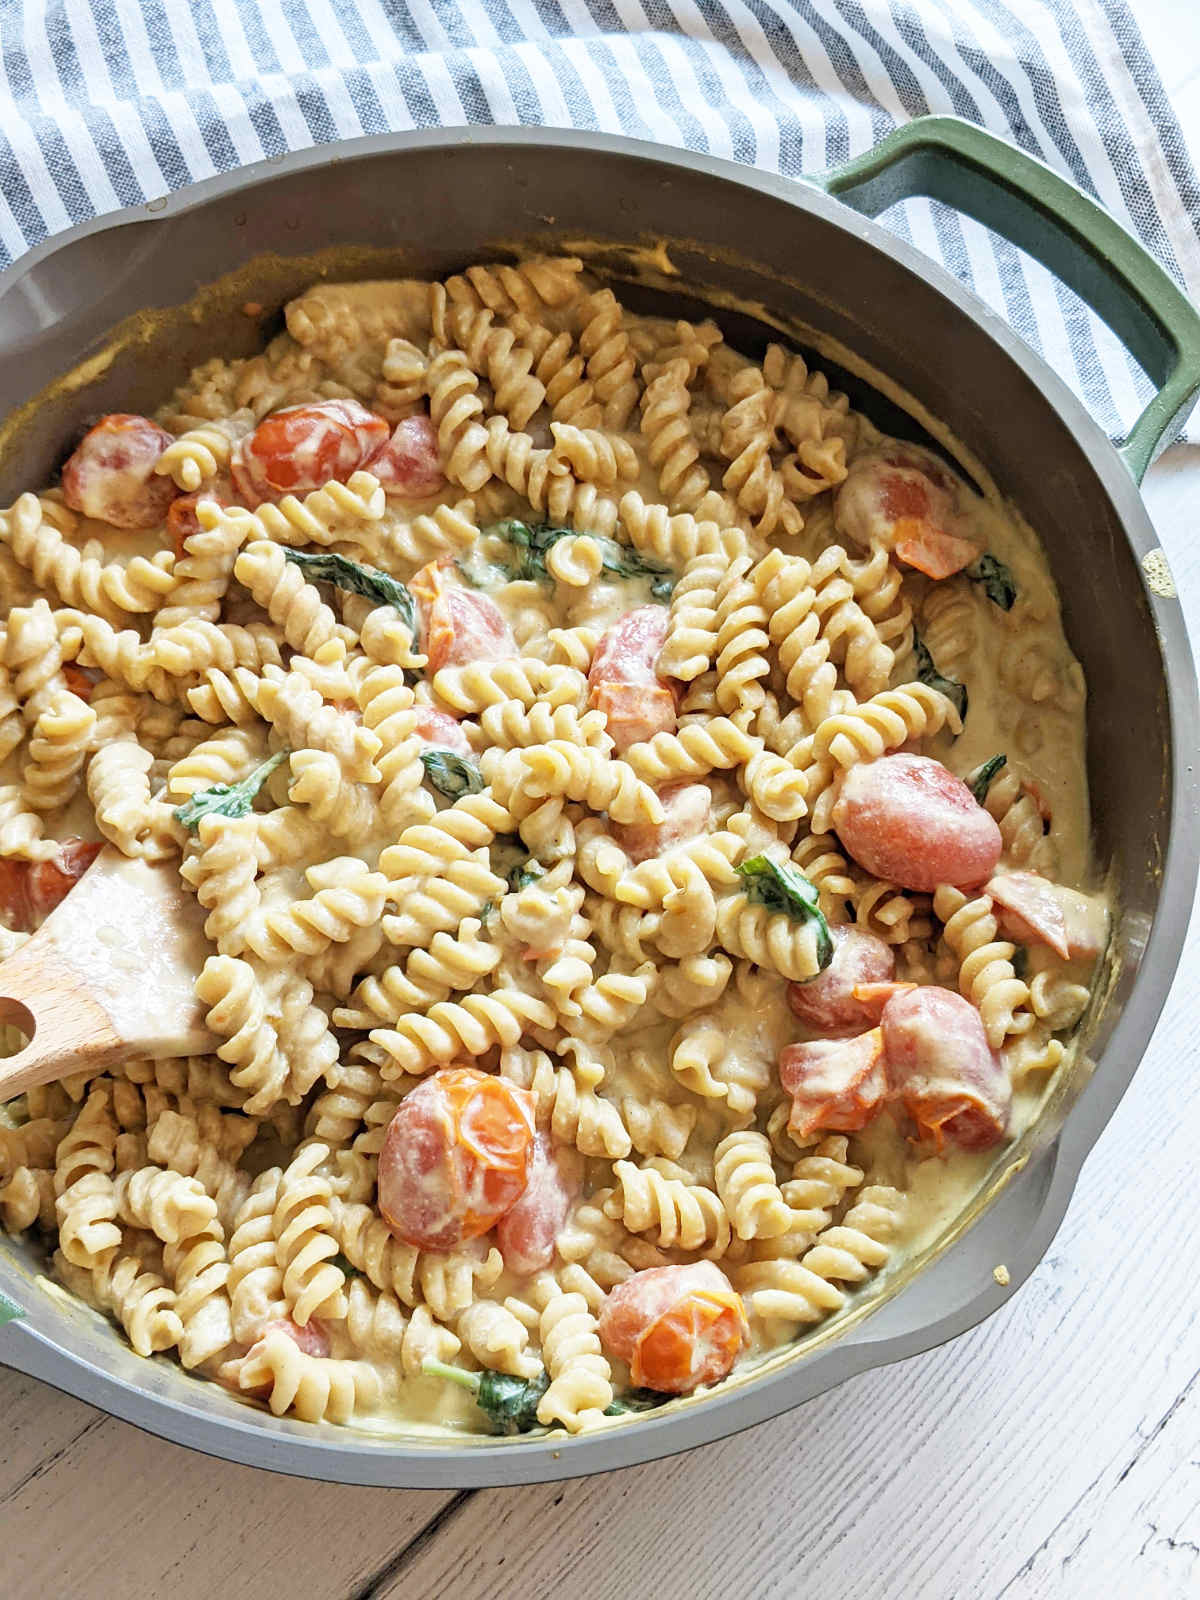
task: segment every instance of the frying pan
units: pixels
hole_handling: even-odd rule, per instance
[[[319,275],[443,274],[521,247],[583,248],[600,271],[642,281],[619,289],[633,305],[689,311],[708,300],[733,341],[753,355],[776,327],[791,330],[881,426],[920,438],[919,416],[939,418],[1042,536],[1062,595],[1065,628],[1089,681],[1089,770],[1097,854],[1118,906],[1108,966],[1073,1059],[1039,1121],[1000,1161],[978,1204],[921,1258],[885,1275],[832,1327],[713,1392],[588,1436],[450,1439],[307,1425],[266,1415],[163,1359],[139,1360],[101,1317],[48,1284],[34,1245],[19,1239],[0,1244],[0,1360],[165,1437],[232,1460],[335,1482],[441,1488],[552,1480],[643,1462],[719,1438],[788,1409],[862,1371],[927,1349],[977,1324],[1031,1273],[1056,1233],[1081,1167],[1137,1067],[1164,1002],[1184,936],[1197,868],[1196,683],[1181,611],[1137,489],[1145,469],[1185,416],[1200,386],[1200,318],[1161,268],[1100,206],[1041,164],[980,129],[950,118],[925,118],[899,129],[868,155],[806,184],[622,138],[534,129],[452,129],[368,138],[275,159],[71,230],[34,249],[0,279],[0,505],[50,477],[87,422],[107,410],[152,410],[197,360],[257,350],[269,328],[242,308],[254,301],[272,311]],[[931,195],[988,224],[1050,268],[1106,320],[1149,374],[1157,392],[1118,451],[1056,375],[964,287],[868,218],[910,195]],[[991,1277],[998,1262],[1010,1269],[1007,1291]],[[863,378],[885,373],[884,395]]]

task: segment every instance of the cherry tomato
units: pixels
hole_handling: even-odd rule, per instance
[[[265,500],[313,491],[332,481],[344,482],[356,471],[371,464],[389,441],[390,430],[386,421],[353,399],[337,399],[284,408],[267,416],[250,435],[237,443],[230,460],[234,483],[250,508]]]
[[[284,1332],[304,1354],[320,1358],[328,1358],[331,1352],[330,1341],[324,1328],[313,1318],[303,1329],[290,1318],[278,1318],[265,1323],[258,1334],[260,1340],[274,1332]]]
[[[931,453],[914,446],[893,446],[857,457],[835,497],[835,520],[838,530],[865,549],[879,544],[893,551],[900,560],[936,579],[946,578],[966,566],[980,553],[975,545],[953,532],[959,521],[955,504],[961,486],[952,472]]]
[[[450,580],[455,566],[450,558],[443,558],[428,564],[412,577],[407,587],[421,603],[421,647],[428,660],[428,672],[433,673],[446,666],[504,659],[517,655],[516,645],[506,621],[494,603],[482,594],[461,587]]]
[[[632,1383],[666,1393],[686,1393],[703,1383],[712,1383],[726,1376],[750,1337],[743,1304],[723,1272],[713,1262],[705,1261],[690,1265],[673,1265],[639,1271],[611,1291],[599,1316],[599,1334],[609,1353],[628,1364]]]
[[[528,1184],[521,1196],[496,1225],[496,1241],[510,1270],[521,1275],[528,1275],[549,1267],[554,1259],[556,1238],[563,1226],[579,1188],[580,1173],[574,1150],[555,1149],[549,1135],[540,1131],[536,1137],[530,1164]]]
[[[820,1040],[786,1046],[780,1054],[779,1069],[780,1083],[793,1100],[787,1130],[798,1137],[820,1130],[851,1132],[861,1130],[876,1114],[886,1097],[887,1086],[881,1030],[877,1027],[854,1038],[839,1040]]]
[[[702,835],[710,821],[712,793],[706,784],[680,783],[664,787],[658,794],[666,816],[660,824],[641,824],[611,825],[613,834],[634,863],[663,855],[677,844]]]
[[[420,414],[399,421],[389,441],[371,463],[370,468],[389,496],[412,499],[425,498],[441,491],[446,482],[442,470],[436,429],[428,416]]]
[[[856,928],[836,925],[829,928],[834,949],[833,959],[823,971],[807,982],[788,984],[788,999],[792,1012],[810,1028],[825,1035],[852,1032],[877,1025],[884,1001],[856,999],[855,989],[864,985],[886,985],[893,977],[895,965],[894,953],[881,939]]]
[[[416,710],[415,730],[425,743],[426,748],[446,749],[456,753],[469,756],[474,752],[460,721],[448,713],[426,706],[418,706]]]
[[[1001,831],[992,817],[975,800],[969,788],[937,761],[920,755],[895,754],[849,768],[832,811],[833,826],[853,859],[877,877],[912,890],[930,892],[944,882],[964,889],[981,884],[992,874],[1002,851]]]
[[[985,887],[1000,912],[1000,921],[1005,932],[1018,943],[1043,943],[1067,960],[1087,958],[1092,960],[1101,953],[1107,940],[1107,912],[1103,905],[1086,894],[1051,882],[1032,872],[1009,872],[992,878]]]
[[[302,1329],[290,1318],[271,1319],[262,1325],[257,1339],[246,1352],[246,1361],[254,1356],[260,1343],[270,1334],[282,1333],[292,1340],[304,1354],[319,1358],[328,1358],[331,1353],[330,1341],[324,1329],[313,1319]],[[269,1378],[260,1384],[244,1387],[234,1379],[228,1383],[237,1392],[259,1398],[269,1396],[274,1382]]]
[[[626,614],[610,627],[597,646],[589,671],[589,705],[606,713],[608,730],[619,751],[650,738],[659,731],[673,732],[677,725],[677,702],[672,688],[656,673],[656,665],[666,634],[669,611],[660,605],[645,605]]]
[[[405,1097],[389,1124],[379,1160],[377,1205],[394,1235],[421,1248],[448,1250],[489,1230],[518,1201],[527,1185],[535,1135],[533,1095],[502,1080],[473,1068],[444,1068],[427,1077]]]
[[[1011,1087],[1001,1060],[989,1047],[979,1011],[960,995],[937,986],[922,986],[891,999],[884,1009],[881,1025],[888,1077],[894,1094],[900,1099],[921,1135],[933,1138],[939,1151],[946,1139],[965,1150],[987,1149],[1004,1138],[1011,1104]]]
[[[101,674],[95,669],[84,668],[72,662],[63,664],[62,672],[68,688],[81,699],[89,703]]]
[[[0,909],[9,927],[16,931],[32,931],[59,904],[91,864],[103,846],[98,842],[87,842],[74,836],[62,842],[53,857],[45,861],[33,862],[8,858],[0,859]]]
[[[187,539],[202,529],[196,514],[196,506],[203,500],[212,500],[222,507],[235,503],[235,490],[231,479],[220,477],[207,484],[200,490],[177,496],[172,502],[167,515],[167,527],[177,558],[182,559],[185,553],[184,546]]]
[[[86,516],[126,529],[147,529],[161,524],[179,490],[169,476],[157,476],[153,470],[164,449],[173,442],[172,436],[144,416],[133,414],[111,414],[101,419],[84,437],[62,468],[62,489],[67,505]]]

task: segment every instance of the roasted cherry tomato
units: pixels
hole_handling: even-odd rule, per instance
[[[997,1143],[1005,1136],[1011,1103],[1011,1085],[1000,1058],[989,1047],[981,1018],[975,1007],[957,993],[935,986],[921,986],[888,1000],[881,1024],[889,1083],[923,1137],[930,1136],[940,1150],[945,1140],[965,1150],[983,1150]]]
[[[1107,940],[1108,914],[1102,903],[1083,893],[1051,882],[1037,874],[1029,872],[1010,872],[996,876],[987,883],[986,890],[999,910],[1003,931],[1021,944],[1040,943],[1047,945],[1066,960],[1093,959],[1101,953]]]
[[[164,449],[173,442],[171,435],[144,416],[133,414],[111,414],[101,419],[84,437],[62,469],[63,496],[68,506],[88,517],[102,520],[122,529],[146,529],[162,523],[178,491],[171,477],[155,475],[154,468]]]
[[[167,528],[177,558],[182,559],[185,553],[184,546],[187,539],[202,529],[196,514],[196,506],[203,500],[212,500],[222,507],[235,503],[235,490],[231,480],[222,476],[213,480],[197,491],[177,496],[172,502],[167,515]]]
[[[330,1341],[324,1329],[312,1318],[303,1329],[290,1318],[284,1317],[265,1322],[260,1329],[257,1339],[246,1352],[246,1361],[254,1356],[259,1344],[271,1334],[282,1333],[294,1342],[300,1351],[306,1355],[319,1358],[328,1358],[331,1353]],[[234,1377],[222,1378],[237,1392],[264,1399],[271,1391],[273,1383],[270,1378],[257,1385],[243,1387]]]
[[[787,1130],[800,1138],[818,1130],[853,1132],[866,1126],[883,1104],[888,1088],[881,1030],[877,1027],[854,1038],[797,1043],[784,1048],[780,1055],[779,1074],[782,1087],[793,1099]]]
[[[561,1147],[556,1150],[548,1133],[538,1132],[531,1158],[528,1182],[521,1196],[496,1225],[496,1241],[510,1270],[521,1275],[528,1275],[549,1267],[555,1257],[555,1241],[564,1224],[579,1187],[580,1175],[575,1151]]]
[[[527,1186],[535,1136],[533,1094],[474,1068],[444,1068],[427,1077],[407,1095],[389,1124],[378,1163],[378,1207],[393,1234],[421,1248],[448,1250],[491,1229],[519,1199]]]
[[[833,959],[825,969],[811,980],[788,984],[788,1000],[792,1012],[811,1029],[822,1034],[848,1033],[877,1025],[885,999],[872,994],[865,1000],[855,995],[860,986],[887,986],[894,975],[895,959],[890,948],[875,936],[845,925],[833,925],[830,929],[834,950]]]
[[[657,675],[656,664],[666,635],[668,612],[664,606],[646,605],[627,613],[609,628],[597,647],[588,673],[590,706],[605,713],[609,733],[620,751],[661,731],[673,732],[677,725],[677,698],[668,683]]]
[[[865,549],[880,545],[893,551],[899,560],[935,579],[945,579],[970,564],[980,552],[974,544],[953,532],[959,521],[955,503],[961,486],[947,467],[933,454],[914,446],[889,446],[879,451],[865,452],[856,458],[835,497],[835,523],[839,531]]]
[[[749,1337],[743,1302],[721,1270],[710,1261],[688,1265],[673,1265],[639,1271],[611,1291],[599,1316],[599,1332],[607,1351],[628,1365],[633,1384],[666,1393],[684,1393],[727,1376]]]
[[[433,673],[446,666],[504,659],[517,655],[516,645],[506,621],[492,601],[476,591],[466,589],[452,582],[453,563],[448,557],[430,563],[413,576],[407,587],[421,603],[421,647],[428,660],[428,672]]]
[[[418,414],[400,421],[380,454],[371,461],[370,471],[380,482],[389,496],[411,499],[426,498],[441,491],[446,484],[442,470],[436,429],[428,415]]]
[[[69,838],[60,844],[54,856],[45,861],[33,862],[8,858],[0,859],[0,911],[9,927],[17,931],[30,931],[38,926],[61,902],[90,865],[102,847],[101,843]]]
[[[337,399],[284,408],[267,416],[250,435],[238,442],[232,454],[231,469],[237,490],[248,506],[289,494],[303,495],[333,481],[345,482],[356,471],[371,464],[389,442],[390,430],[386,421],[353,399]]]
[[[63,664],[63,676],[70,691],[85,701],[90,702],[97,683],[102,675],[95,669],[84,668],[73,662]]]
[[[666,816],[660,824],[612,824],[612,832],[634,863],[663,855],[675,846],[704,833],[710,821],[712,793],[706,784],[681,783],[664,787],[658,794]]]
[[[992,873],[1003,849],[998,824],[976,801],[969,788],[935,759],[911,754],[894,754],[849,768],[832,811],[833,826],[853,859],[879,878],[912,890],[930,892],[943,883],[965,888],[981,885]]]
[[[419,706],[415,708],[416,714],[415,729],[427,748],[445,749],[467,756],[472,755],[472,747],[460,721],[448,713],[426,706]]]

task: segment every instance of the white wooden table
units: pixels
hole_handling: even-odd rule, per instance
[[[287,1479],[201,1457],[153,1438],[25,1377],[0,1371],[0,1592],[6,1600],[94,1596],[124,1600],[324,1600],[328,1597],[482,1600],[562,1594],[573,1600],[690,1600],[729,1591],[749,1600],[826,1594],[864,1600],[978,1600],[1127,1596],[1158,1600],[1200,1596],[1200,1238],[1194,1170],[1200,1122],[1200,922],[1194,917],[1188,953],[1149,1053],[1087,1165],[1062,1230],[1037,1272],[998,1314],[952,1345],[857,1379],[786,1417],[677,1459],[569,1484],[452,1494],[345,1488]],[[1200,635],[1200,447],[1176,447],[1151,472],[1146,494],[1197,639]]]

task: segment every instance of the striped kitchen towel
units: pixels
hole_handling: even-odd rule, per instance
[[[8,94],[0,110],[0,265],[73,222],[284,151],[385,130],[468,122],[521,123],[606,130],[722,156],[788,175],[813,172],[865,151],[897,123],[927,112],[954,112],[1007,135],[1097,196],[1200,298],[1200,189],[1180,129],[1126,0],[570,0],[91,0],[0,0],[0,46]],[[1041,268],[967,219],[919,199],[883,219],[972,287],[1068,379],[1115,438],[1122,434],[1150,392],[1149,383],[1106,328]]]

